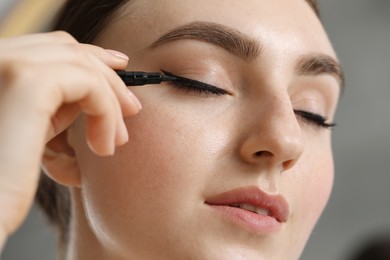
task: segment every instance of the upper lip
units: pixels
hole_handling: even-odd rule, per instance
[[[239,188],[208,197],[205,202],[206,204],[216,206],[234,206],[240,204],[245,204],[250,205],[268,210],[270,216],[275,218],[279,222],[286,222],[289,215],[289,206],[286,200],[281,194],[275,195],[268,194],[256,186],[251,186],[249,187],[245,187]]]

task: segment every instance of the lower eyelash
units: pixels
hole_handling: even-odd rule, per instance
[[[320,115],[306,111],[300,110],[294,110],[295,114],[299,116],[303,119],[309,123],[314,125],[315,126],[323,128],[330,129],[336,126],[336,124],[334,123],[330,123],[326,122],[327,120],[327,119]]]

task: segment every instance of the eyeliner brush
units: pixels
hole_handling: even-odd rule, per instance
[[[172,76],[168,76],[158,72],[153,72],[131,71],[126,71],[122,70],[120,71],[116,71],[116,72],[126,85],[127,86],[139,86],[149,84],[159,84],[166,81],[173,81],[177,80],[177,78]]]

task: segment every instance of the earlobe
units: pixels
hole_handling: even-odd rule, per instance
[[[65,131],[55,137],[50,141],[46,145],[42,161],[43,169],[48,176],[55,181],[65,186],[72,187],[76,187],[80,186],[80,172],[74,150],[69,144],[67,136],[67,131]]]

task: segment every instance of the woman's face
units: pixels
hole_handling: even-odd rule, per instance
[[[340,89],[340,82],[335,54],[321,25],[305,0],[261,1],[255,0],[235,1],[231,0],[219,1],[200,0],[192,1],[170,0],[148,1],[133,1],[118,13],[106,31],[101,34],[97,42],[101,46],[122,51],[131,58],[127,70],[163,71],[209,84],[220,89],[204,89],[204,85],[189,83],[167,83],[131,88],[144,106],[140,114],[126,120],[130,141],[118,150],[114,156],[105,158],[95,156],[84,144],[81,127],[73,127],[69,133],[70,142],[75,149],[81,175],[80,194],[75,197],[82,202],[88,224],[85,228],[109,251],[136,259],[297,259],[329,197],[333,179],[333,164],[331,146],[331,130],[324,127],[321,117],[326,117],[326,124],[332,121]]]

